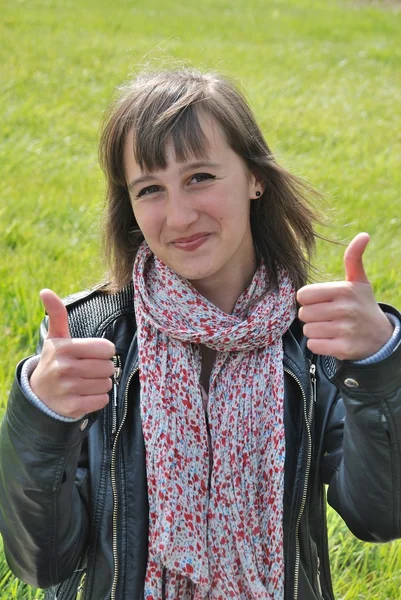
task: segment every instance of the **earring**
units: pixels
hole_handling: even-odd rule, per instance
[[[260,191],[256,191],[256,196],[259,197],[260,197],[261,193]]]

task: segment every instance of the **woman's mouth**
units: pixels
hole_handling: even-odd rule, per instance
[[[202,233],[203,234],[198,234],[185,238],[180,238],[173,241],[173,245],[178,249],[186,251],[192,251],[198,248],[206,241],[210,234]]]

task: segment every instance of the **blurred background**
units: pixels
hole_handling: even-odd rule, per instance
[[[326,194],[322,210],[329,224],[320,230],[324,235],[346,243],[359,231],[368,231],[372,238],[366,254],[366,267],[378,299],[401,307],[400,269],[401,259],[401,37],[401,0],[286,0],[131,0],[2,0],[0,30],[0,102],[1,108],[0,173],[0,416],[5,406],[17,361],[34,351],[43,312],[37,292],[43,287],[52,287],[61,297],[99,282],[104,269],[99,251],[99,227],[105,185],[97,161],[98,127],[115,88],[143,67],[190,65],[203,69],[214,69],[233,77],[243,86],[277,160]],[[338,600],[364,599],[393,600],[401,598],[401,542],[373,546],[357,541],[330,510],[328,517],[334,585]],[[0,546],[0,600],[42,598],[42,592],[23,585],[9,573]],[[315,262],[325,278],[343,278],[342,246],[320,242]]]

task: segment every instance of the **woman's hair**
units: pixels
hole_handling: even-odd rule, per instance
[[[116,291],[130,283],[135,255],[144,238],[137,224],[133,213],[124,170],[123,151],[127,134],[133,129],[133,151],[135,159],[143,170],[166,169],[166,143],[171,140],[178,161],[184,161],[192,156],[202,158],[207,152],[207,142],[199,121],[200,111],[216,120],[222,128],[229,146],[244,162],[264,188],[263,194],[251,202],[250,216],[251,228],[257,260],[263,260],[267,269],[269,288],[276,287],[278,279],[277,267],[286,269],[297,289],[306,283],[310,266],[310,258],[315,246],[314,223],[319,222],[307,199],[317,194],[309,185],[280,166],[275,160],[245,99],[233,83],[214,72],[203,73],[194,69],[182,68],[177,70],[143,73],[120,89],[120,96],[110,107],[105,117],[101,133],[99,153],[101,167],[105,173],[107,186],[103,238],[105,254],[110,269],[108,289]]]

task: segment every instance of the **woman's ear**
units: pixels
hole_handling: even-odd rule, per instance
[[[261,179],[258,173],[254,173],[250,172],[249,190],[250,194],[250,199],[256,199],[260,198],[263,194],[265,190],[265,183]]]

